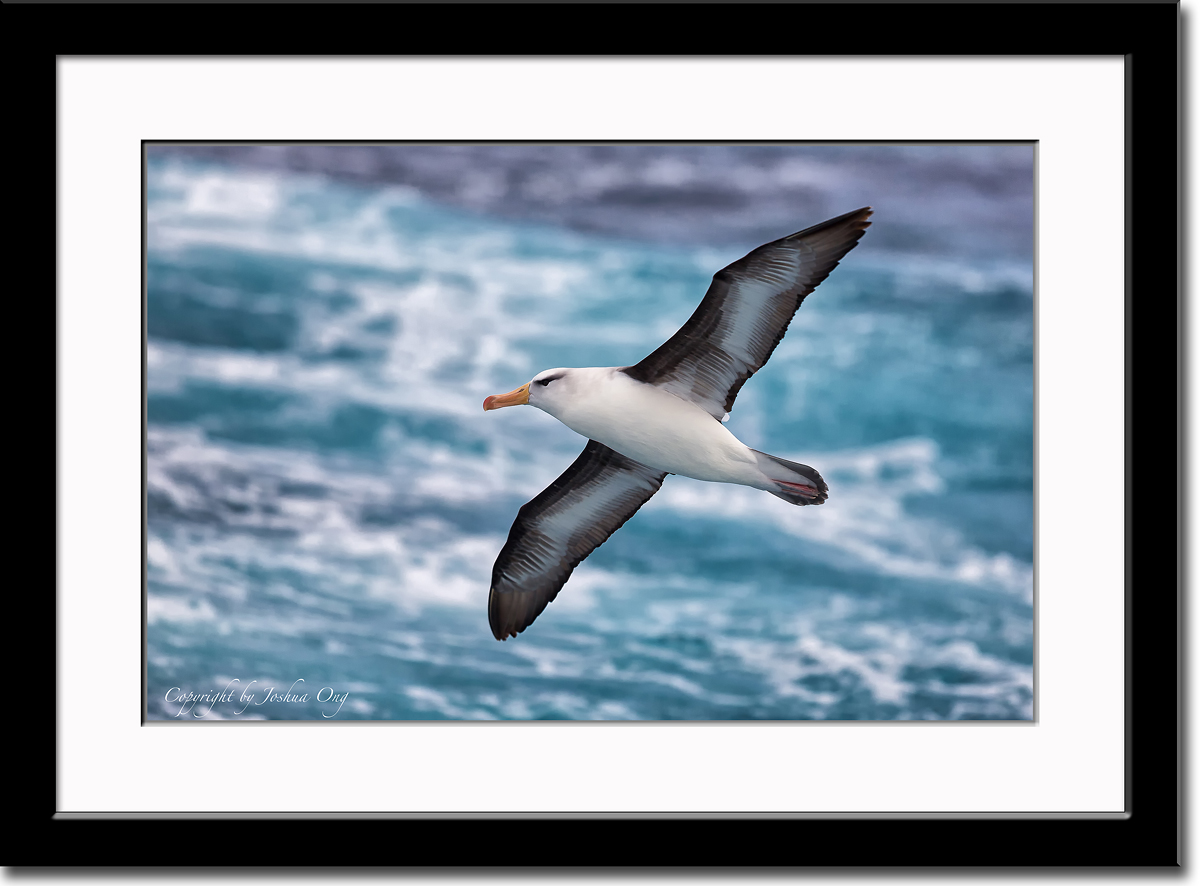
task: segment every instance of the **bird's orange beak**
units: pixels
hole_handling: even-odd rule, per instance
[[[483,409],[486,411],[514,405],[523,405],[528,403],[530,382],[521,387],[506,394],[489,396],[483,403]]]

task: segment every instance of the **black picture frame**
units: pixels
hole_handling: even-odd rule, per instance
[[[54,100],[50,66],[57,57],[96,54],[307,55],[572,54],[673,55],[1122,55],[1126,62],[1126,477],[1131,481],[1112,506],[1124,510],[1126,531],[1127,817],[924,815],[761,818],[724,816],[572,815],[367,817],[263,814],[63,816],[56,800],[22,809],[7,846],[14,866],[159,866],[179,871],[178,846],[213,847],[186,859],[187,867],[330,866],[500,869],[625,867],[686,869],[937,867],[1178,866],[1181,862],[1181,601],[1179,423],[1174,409],[1180,394],[1179,135],[1179,6],[1154,2],[1043,4],[817,4],[609,6],[289,6],[287,36],[271,23],[281,7],[7,6],[2,14],[10,32],[28,38],[6,59],[11,81],[33,83],[9,108],[29,132],[45,131]],[[20,753],[40,771],[57,773],[55,722],[36,717],[19,735]],[[57,643],[55,604],[47,593],[25,644],[21,660],[41,661]],[[334,861],[309,849],[323,844],[355,848]],[[1154,483],[1134,484],[1135,470],[1154,465]],[[575,35],[548,51],[545,33]],[[475,38],[463,36],[458,26],[469,13]],[[151,46],[146,34],[163,34],[167,45]],[[688,23],[686,40],[677,25],[685,9]],[[453,839],[453,856],[435,836]],[[504,33],[501,47],[480,44]],[[136,718],[140,701],[127,701]]]

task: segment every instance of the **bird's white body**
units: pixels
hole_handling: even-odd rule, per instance
[[[626,456],[655,469],[700,480],[738,484],[763,489],[775,488],[773,482],[760,471],[755,453],[701,407],[656,387],[634,380],[616,367],[548,370],[538,377],[560,375],[545,387],[534,381],[529,388],[529,404],[542,409],[582,436],[593,439]]]
[[[737,439],[722,423],[743,384],[766,363],[803,299],[819,285],[868,228],[869,206],[761,246],[717,273],[698,309],[674,336],[640,362],[626,367],[554,369],[541,372],[521,388],[485,399],[484,411],[525,404],[541,409],[588,440],[583,452],[548,488],[521,508],[493,569],[488,608],[492,633],[499,641],[522,632],[554,598],[575,567],[655,494],[668,474],[762,489],[794,506],[819,505],[828,500],[828,485],[814,468],[754,450]]]

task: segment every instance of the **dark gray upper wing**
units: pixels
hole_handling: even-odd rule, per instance
[[[706,296],[692,316],[673,337],[639,363],[622,370],[635,379],[661,387],[704,408],[718,420],[730,411],[742,384],[764,365],[784,334],[801,301],[821,283],[869,227],[870,206],[830,220],[762,246],[715,274]]]
[[[502,641],[526,629],[556,596],[576,566],[626,522],[659,489],[666,474],[636,462],[591,439],[580,456],[557,480],[520,510],[494,566],[488,606],[490,624],[495,637]]]

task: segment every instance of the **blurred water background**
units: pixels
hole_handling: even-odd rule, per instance
[[[1033,149],[1030,145],[598,146],[160,146],[147,148],[147,709],[150,719],[1031,719],[1033,712]],[[760,491],[669,476],[661,491],[576,571],[555,602],[518,638],[495,642],[485,615],[490,571],[519,507],[551,482],[581,451],[584,440],[535,408],[483,413],[482,399],[520,386],[544,367],[634,364],[672,334],[697,306],[714,272],[755,246],[864,205],[875,207],[874,227],[801,308],[770,363],[742,389],[728,427],[749,446],[816,467],[831,485],[826,505],[798,509]]]

